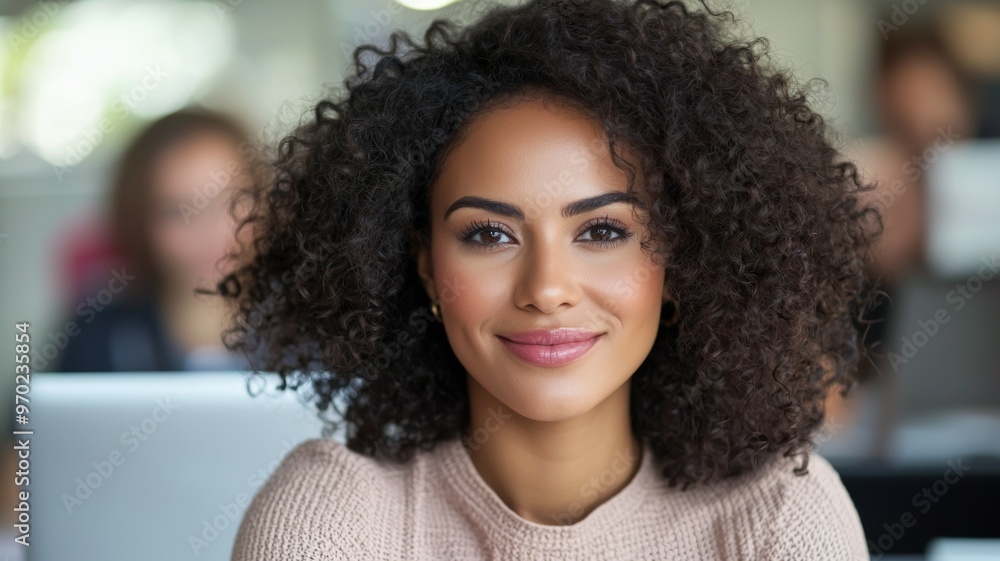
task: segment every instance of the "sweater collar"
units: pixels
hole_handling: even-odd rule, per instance
[[[550,550],[575,549],[585,542],[607,532],[643,503],[660,481],[651,449],[643,442],[643,451],[639,469],[630,481],[617,493],[591,511],[584,519],[569,525],[546,525],[527,520],[511,510],[478,473],[468,452],[459,438],[454,438],[444,443],[442,458],[443,476],[463,499],[461,508],[483,528],[488,528],[500,539],[504,540],[505,544],[497,543],[496,546],[526,546]],[[586,500],[581,500],[581,505],[586,504]]]

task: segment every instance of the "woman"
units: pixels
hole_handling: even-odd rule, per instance
[[[170,114],[151,124],[134,140],[122,158],[111,194],[110,226],[114,245],[122,255],[123,267],[116,270],[121,280],[112,287],[119,291],[111,301],[76,308],[81,332],[69,339],[55,370],[61,372],[228,370],[245,366],[245,360],[224,348],[221,337],[228,313],[219,299],[195,293],[215,286],[222,276],[221,259],[235,246],[234,225],[227,211],[231,193],[249,178],[250,139],[240,125],[230,117],[203,109],[189,108]]]
[[[252,193],[245,225],[256,237],[239,267],[218,289],[240,308],[226,342],[254,356],[255,368],[278,371],[292,388],[308,385],[319,410],[344,408],[348,443],[313,438],[291,451],[246,508],[232,559],[868,559],[864,535],[851,500],[830,464],[809,451],[827,393],[848,387],[861,350],[851,319],[863,303],[863,255],[879,228],[878,214],[859,205],[859,193],[869,188],[824,138],[824,123],[787,75],[761,66],[761,43],[730,43],[717,17],[675,3],[537,0],[520,6],[494,9],[464,31],[435,21],[422,44],[404,36],[370,68],[359,63],[344,95],[319,103],[312,118],[281,143],[273,177]]]

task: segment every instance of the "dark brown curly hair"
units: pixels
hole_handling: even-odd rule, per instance
[[[415,260],[416,245],[429,238],[428,191],[443,155],[473,118],[500,100],[539,91],[574,102],[602,123],[616,165],[628,172],[630,190],[639,184],[647,201],[652,245],[666,264],[666,286],[679,304],[679,321],[660,330],[650,354],[631,378],[631,423],[636,437],[650,445],[670,486],[714,481],[753,471],[779,455],[804,457],[796,473],[805,473],[813,434],[824,418],[824,398],[832,390],[848,391],[864,351],[855,321],[873,298],[864,284],[863,263],[883,223],[878,211],[864,204],[863,192],[873,189],[835,148],[825,121],[810,106],[812,82],[802,85],[769,62],[767,40],[730,37],[731,13],[689,8],[680,2],[592,0],[533,0],[516,7],[492,7],[466,29],[438,18],[420,39],[395,31],[387,48],[367,44],[355,49],[353,71],[340,91],[321,100],[292,133],[279,141],[266,180],[244,195],[246,205],[240,228],[255,232],[236,269],[217,288],[235,304],[234,322],[224,337],[230,349],[245,352],[254,368],[280,373],[283,389],[305,388],[320,414],[335,410],[327,428],[347,426],[347,447],[357,452],[402,461],[444,439],[461,436],[470,421],[465,372],[450,347],[443,326],[432,319]],[[617,151],[629,145],[638,163],[632,170]]]

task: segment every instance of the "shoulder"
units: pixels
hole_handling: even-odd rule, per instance
[[[671,536],[690,549],[689,554],[700,558],[778,560],[860,561],[869,559],[864,533],[856,510],[836,471],[825,459],[814,453],[809,453],[805,473],[796,473],[796,468],[802,465],[802,458],[773,457],[759,466],[757,470],[709,484],[697,484],[686,489],[657,485],[657,500],[647,503],[659,511],[656,516],[670,527]]]
[[[827,460],[814,451],[807,454],[806,473],[800,474],[795,472],[800,459],[777,458],[748,480],[749,484],[766,493],[767,497],[761,506],[770,524],[761,539],[762,558],[771,560],[792,559],[869,560],[869,555],[864,534],[857,511],[837,472]]]
[[[404,507],[409,468],[405,465],[385,464],[355,452],[335,440],[318,438],[304,441],[288,453],[250,502],[238,529],[232,555],[232,561],[249,561],[298,558],[357,559],[359,552],[381,551],[393,544],[384,542],[399,536],[400,532],[391,532],[391,526],[405,519]]]

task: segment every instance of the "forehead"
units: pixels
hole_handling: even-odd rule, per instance
[[[223,179],[230,169],[242,163],[237,148],[231,140],[221,135],[212,133],[200,133],[163,151],[155,161],[153,167],[153,182],[158,190],[165,193],[190,193],[192,188],[199,187],[210,181]]]
[[[605,137],[599,122],[575,109],[539,99],[531,99],[493,109],[473,118],[465,135],[442,161],[441,170],[433,188],[432,204],[438,212],[456,198],[472,195],[519,203],[534,202],[539,206],[566,202],[611,191],[626,191],[627,175],[612,162]]]

